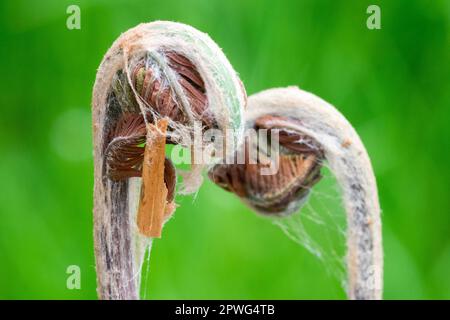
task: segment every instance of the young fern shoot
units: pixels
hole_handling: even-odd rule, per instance
[[[228,164],[218,164],[209,171],[209,178],[223,188],[236,194],[253,209],[266,215],[281,217],[291,214],[301,208],[307,198],[309,191],[320,178],[320,169],[323,161],[327,161],[343,192],[343,199],[347,217],[347,248],[348,298],[353,299],[382,299],[383,258],[380,210],[376,182],[368,154],[358,135],[349,122],[333,106],[316,96],[295,87],[268,89],[249,97],[247,110],[245,114],[246,128],[256,129],[263,128],[279,135],[279,170],[273,175],[266,176],[260,173],[265,164],[260,163]],[[244,144],[239,152],[248,153],[250,148],[258,148],[259,146]]]
[[[98,70],[92,99],[94,160],[94,232],[98,293],[100,299],[139,299],[141,266],[146,249],[150,247],[152,238],[161,236],[162,225],[171,215],[176,207],[174,202],[176,181],[176,170],[164,153],[166,143],[190,147],[194,123],[200,123],[201,128],[224,130],[228,128],[241,132],[243,128],[242,110],[246,99],[242,84],[220,48],[205,34],[187,25],[170,22],[159,21],[140,25],[121,35],[107,52]],[[182,182],[192,191],[199,186],[200,176],[193,174],[191,180]],[[237,134],[232,144],[239,145],[241,134]]]

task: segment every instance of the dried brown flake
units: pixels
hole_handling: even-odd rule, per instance
[[[137,223],[140,233],[148,237],[159,238],[162,230],[168,197],[168,189],[164,181],[165,161],[165,146],[167,125],[168,123],[167,119],[161,119],[155,125],[149,124],[143,164],[141,193],[137,218]]]

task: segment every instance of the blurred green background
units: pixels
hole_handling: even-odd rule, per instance
[[[96,70],[105,52],[120,33],[141,22],[156,20],[172,20],[187,23],[209,34],[222,48],[242,78],[249,94],[271,87],[297,85],[320,96],[335,105],[357,129],[366,145],[372,160],[378,183],[382,208],[385,257],[385,298],[450,299],[450,202],[449,198],[450,164],[450,72],[450,1],[299,1],[247,1],[176,0],[153,1],[110,0],[86,1],[16,1],[0,2],[0,89],[1,114],[0,119],[0,299],[96,299],[92,230],[93,166],[91,152],[90,98]],[[330,275],[322,262],[290,240],[272,223],[253,214],[233,196],[206,182],[196,197],[179,197],[181,206],[164,230],[164,238],[154,244],[146,298],[182,298],[338,299],[346,298],[338,279]],[[82,271],[81,290],[66,290],[66,267],[73,264],[79,265]],[[381,7],[382,30],[368,30],[366,9],[372,3]],[[68,30],[66,9],[72,3],[81,7],[81,30]]]

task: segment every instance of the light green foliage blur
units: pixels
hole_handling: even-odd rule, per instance
[[[241,77],[249,94],[271,87],[297,85],[320,96],[335,105],[354,125],[368,149],[377,178],[382,209],[385,256],[385,298],[450,298],[450,203],[449,199],[450,163],[450,73],[450,1],[335,1],[265,0],[213,1],[209,0],[119,1],[32,1],[17,0],[0,2],[0,107],[0,299],[96,299],[92,229],[93,172],[90,113],[91,92],[97,68],[105,52],[120,33],[139,23],[158,19],[184,22],[208,33],[222,48]],[[330,276],[322,262],[289,239],[272,223],[252,213],[235,197],[206,182],[196,197],[179,197],[177,213],[164,229],[163,239],[154,244],[146,298],[244,298],[275,299],[346,298],[337,278]],[[366,9],[372,3],[381,7],[382,30],[368,30]],[[81,269],[81,290],[67,290],[66,267],[77,264]],[[72,3],[81,7],[81,30],[68,30],[66,9]],[[340,205],[337,199],[329,210]]]

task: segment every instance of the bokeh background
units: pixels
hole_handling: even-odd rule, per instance
[[[92,159],[90,101],[96,70],[105,52],[120,33],[141,22],[156,20],[172,20],[187,23],[209,34],[223,49],[245,84],[249,94],[271,87],[297,85],[320,96],[335,105],[358,130],[371,156],[378,183],[383,214],[385,261],[385,299],[450,299],[450,202],[449,198],[450,164],[450,72],[450,1],[425,1],[247,0],[231,1],[192,0],[136,1],[131,0],[49,1],[13,0],[0,2],[0,111],[0,299],[96,299],[92,230],[93,163]],[[253,214],[233,196],[206,182],[196,197],[179,198],[180,207],[164,231],[164,238],[154,244],[147,287],[147,299],[178,298],[343,299],[345,295],[337,278],[330,275],[325,265],[302,247],[290,240],[272,223]],[[66,285],[66,267],[74,264],[80,266],[82,273],[81,290],[67,290]],[[368,30],[366,9],[371,3],[381,6],[382,30]],[[81,7],[81,30],[68,30],[66,9],[72,3]]]

